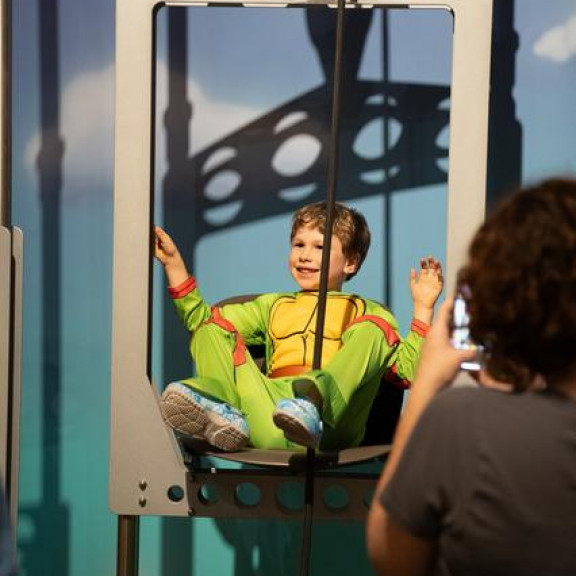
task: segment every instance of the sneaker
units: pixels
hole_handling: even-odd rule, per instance
[[[316,406],[310,401],[304,398],[297,398],[293,399],[283,399],[277,405],[273,415],[274,424],[283,431],[286,439],[297,444],[310,448],[315,448],[319,445],[322,433],[323,424]]]
[[[185,436],[192,436],[204,439],[213,446],[224,451],[236,451],[245,447],[249,439],[249,430],[246,420],[240,411],[226,403],[213,401],[203,396],[184,384],[176,382],[168,385],[161,396],[160,403],[162,415],[166,423],[177,432]]]

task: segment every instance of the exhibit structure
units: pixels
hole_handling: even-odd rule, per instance
[[[200,2],[190,1],[158,2],[151,0],[118,0],[116,30],[116,130],[115,165],[112,378],[109,488],[110,507],[119,517],[118,574],[137,573],[137,522],[140,515],[211,517],[297,517],[305,511],[290,511],[279,504],[275,494],[279,484],[286,480],[304,482],[311,463],[300,455],[281,451],[252,451],[239,457],[225,456],[258,468],[238,470],[202,469],[193,450],[184,448],[161,418],[156,389],[151,380],[151,288],[152,266],[150,234],[153,219],[155,95],[155,12],[163,6],[205,6],[216,9],[220,5],[288,9],[292,7],[335,6],[321,1]],[[384,0],[341,4],[347,9],[425,9],[450,11],[453,19],[452,79],[450,89],[450,152],[449,156],[446,271],[447,285],[451,287],[471,236],[483,219],[485,210],[492,0],[451,0],[441,4],[431,1],[402,2]],[[366,491],[374,482],[373,478],[345,474],[337,481],[348,484],[354,493],[348,506],[336,510],[327,505],[314,509],[314,517],[358,519],[367,508]],[[382,454],[381,449],[359,455],[360,448],[315,458],[314,467],[331,470],[326,479],[319,473],[314,476],[318,489],[334,482],[334,469]],[[248,483],[261,492],[256,505],[242,499],[239,487]],[[206,487],[220,482],[223,498],[212,502]]]
[[[23,238],[21,230],[11,224],[11,42],[11,0],[1,0],[0,5],[0,204],[0,476],[9,503],[11,522],[14,527],[17,523],[21,381],[22,301],[22,274]]]

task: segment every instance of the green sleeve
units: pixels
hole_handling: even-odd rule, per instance
[[[393,347],[392,353],[388,356],[384,373],[384,377],[404,387],[409,387],[414,378],[420,357],[421,349],[425,339],[425,336],[429,327],[425,324],[416,320],[412,320],[410,329],[404,339],[400,333],[397,321],[393,314],[380,305],[371,302],[366,313],[382,317],[389,326],[398,339],[397,343]]]
[[[405,338],[398,345],[395,351],[390,358],[385,375],[386,378],[399,381],[404,386],[409,388],[415,376],[416,370],[420,357],[421,349],[424,341],[424,337],[413,330],[410,330]]]
[[[192,283],[193,288],[183,294],[176,296],[172,296],[177,312],[188,332],[192,333],[206,320],[211,316],[211,307],[203,299],[200,292],[195,283]]]

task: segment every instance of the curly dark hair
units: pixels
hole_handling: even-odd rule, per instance
[[[559,378],[565,377],[576,369],[576,179],[552,179],[530,188],[519,191],[506,201],[479,229],[469,249],[469,262],[461,272],[460,281],[468,284],[471,292],[469,307],[471,319],[471,335],[477,341],[486,344],[489,351],[487,368],[492,376],[513,384],[516,390],[526,389],[537,374],[543,376],[551,388]]]
[[[355,276],[365,259],[370,245],[371,237],[368,225],[363,215],[356,210],[341,203],[335,203],[333,223],[333,233],[341,242],[344,256],[348,259],[356,261],[357,267],[355,272],[346,276],[348,280]],[[324,234],[327,210],[327,203],[323,201],[306,205],[301,208],[293,215],[290,240],[293,240],[297,230],[305,226],[313,226],[318,228],[320,232]]]

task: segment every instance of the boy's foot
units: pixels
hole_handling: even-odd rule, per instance
[[[294,399],[283,399],[277,405],[273,415],[273,420],[276,426],[282,430],[286,439],[297,444],[311,448],[315,448],[319,445],[322,433],[322,421],[315,405],[310,401],[304,398],[296,398]]]
[[[213,401],[203,396],[184,384],[177,382],[168,385],[161,396],[160,405],[163,418],[168,425],[182,435],[198,437],[204,439],[211,445],[224,451],[236,451],[245,447],[249,439],[249,430],[246,420],[240,411],[226,403]]]

